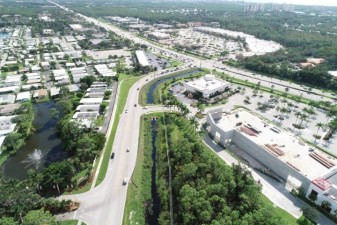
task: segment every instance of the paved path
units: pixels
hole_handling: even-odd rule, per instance
[[[102,127],[99,131],[100,133],[107,134],[107,133],[109,126],[110,122],[111,122],[110,118],[112,117],[112,113],[115,106],[115,102],[117,94],[118,84],[118,82],[113,82],[112,87],[111,85],[112,92],[109,100],[109,105],[107,109],[107,111],[104,117],[104,122]]]

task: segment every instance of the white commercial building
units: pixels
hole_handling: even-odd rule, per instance
[[[207,99],[218,94],[222,93],[230,88],[230,83],[223,80],[212,75],[205,75],[204,77],[194,80],[185,83],[184,85],[187,92],[191,92],[194,93],[198,92],[202,94],[203,98]]]
[[[244,152],[275,173],[286,182],[286,187],[295,189],[302,186],[306,192],[306,196],[315,199],[316,204],[321,205],[324,200],[330,203],[330,212],[337,210],[337,160],[323,152],[310,146],[287,131],[275,126],[269,122],[245,110],[240,109],[229,113],[223,113],[221,109],[217,109],[207,113],[207,121],[209,131],[216,141],[224,146],[235,145]]]
[[[137,59],[139,64],[142,66],[150,66],[150,64],[148,60],[144,51],[139,50],[135,52],[136,54]]]

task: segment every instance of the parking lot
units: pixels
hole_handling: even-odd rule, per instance
[[[212,109],[222,107],[224,111],[229,111],[238,107],[244,107],[285,129],[291,132],[296,136],[298,136],[319,146],[336,155],[337,155],[337,147],[336,134],[334,134],[328,141],[322,139],[327,133],[329,129],[326,125],[327,125],[331,118],[328,118],[324,110],[308,106],[308,105],[284,98],[272,95],[268,93],[237,85],[233,85],[232,90],[240,89],[240,92],[228,98],[228,102],[224,105],[208,106],[205,111],[206,112]],[[175,96],[182,102],[189,106],[190,110],[195,113],[198,109],[191,107],[191,103],[196,103],[196,100],[187,98],[183,93],[183,89],[180,85],[176,84],[172,89]],[[293,124],[301,125],[304,129],[298,129],[293,126]],[[324,126],[320,128],[316,125],[321,122]],[[301,117],[298,113],[302,114],[306,114],[305,118]],[[267,108],[260,107],[264,104],[269,106]],[[322,136],[317,140],[314,135]],[[313,112],[312,114],[304,112],[306,111]],[[282,108],[286,109],[283,112]]]

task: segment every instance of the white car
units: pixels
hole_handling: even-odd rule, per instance
[[[125,113],[128,113],[128,110],[126,108]]]
[[[125,151],[130,152],[130,148],[126,148],[128,149]]]

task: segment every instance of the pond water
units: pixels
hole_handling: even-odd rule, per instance
[[[195,74],[200,72],[200,70],[198,69],[196,69],[185,73],[179,74],[175,76],[172,76],[164,78],[158,80],[149,87],[149,90],[147,94],[147,103],[150,104],[154,104],[154,92],[157,87],[162,83],[173,79],[176,78],[180,78]]]
[[[8,158],[1,168],[5,178],[13,178],[22,180],[27,178],[27,171],[30,169],[35,169],[40,171],[52,162],[59,161],[67,158],[68,156],[64,150],[62,141],[57,134],[56,125],[58,120],[53,117],[50,110],[55,107],[55,102],[46,102],[44,103],[35,104],[35,116],[33,124],[36,130],[34,134],[27,139],[24,146],[14,155]]]
[[[0,32],[0,39],[6,38],[10,37],[10,33],[6,32]]]

